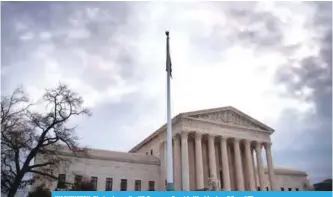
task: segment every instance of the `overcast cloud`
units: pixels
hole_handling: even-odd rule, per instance
[[[166,120],[165,67],[165,30],[170,30],[171,54],[173,66],[172,95],[172,114],[176,116],[180,112],[231,105],[276,129],[272,136],[273,144],[273,154],[275,166],[292,168],[306,171],[313,183],[332,176],[332,2],[280,2],[276,3],[230,2],[209,2],[185,3],[144,2],[1,2],[1,27],[2,51],[1,88],[2,94],[7,94],[22,83],[34,101],[39,98],[44,89],[56,86],[59,81],[67,84],[84,97],[86,105],[92,109],[93,116],[89,118],[79,118],[73,121],[79,125],[78,133],[82,139],[81,143],[90,147],[123,151],[127,151],[163,124]]]

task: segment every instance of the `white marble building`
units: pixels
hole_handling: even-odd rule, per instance
[[[272,143],[270,137],[275,130],[232,107],[224,107],[178,114],[172,121],[173,132],[174,180],[176,190],[195,190],[209,187],[209,180],[214,180],[219,183],[220,188],[224,190],[304,190],[309,186],[306,172],[276,168],[273,164],[273,156],[271,152]],[[71,182],[79,181],[82,176],[88,177],[95,183],[97,190],[164,190],[166,181],[166,165],[165,156],[166,124],[161,127],[133,148],[128,153],[93,149],[88,149],[88,155],[75,157],[65,149],[61,151],[64,156],[71,159],[72,163],[68,166],[63,166],[58,173],[61,179]],[[57,181],[50,182],[44,181],[51,189],[56,188]],[[267,168],[264,164],[263,153],[266,157]],[[37,158],[36,163],[43,158]]]

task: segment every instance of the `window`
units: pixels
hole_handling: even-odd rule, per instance
[[[125,179],[121,179],[120,191],[126,191],[127,189],[127,180]]]
[[[80,175],[75,175],[75,180],[74,184],[77,185],[82,181],[82,176]]]
[[[288,191],[292,191],[292,188],[288,188]]]
[[[111,178],[106,178],[105,191],[112,191],[113,179]]]
[[[155,191],[155,185],[154,181],[149,181],[149,186],[148,190],[151,191]]]
[[[299,191],[299,188],[295,188],[296,191]]]
[[[97,186],[98,178],[93,176],[92,178],[91,176],[91,182],[93,185],[94,190],[97,190]]]
[[[58,177],[58,181],[57,188],[63,189],[66,188],[66,174],[59,174]]]
[[[141,191],[141,180],[135,180],[135,191]]]
[[[284,189],[285,188],[281,187],[281,191],[284,191]]]

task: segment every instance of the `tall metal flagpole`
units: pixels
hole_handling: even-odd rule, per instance
[[[169,33],[170,32],[166,31],[167,41],[167,47],[166,45],[167,53],[166,61],[167,79],[167,160],[167,186],[166,190],[169,191],[174,191],[173,171],[173,166],[172,137],[172,133],[171,114],[171,96],[170,87],[171,67],[171,61],[169,47]]]

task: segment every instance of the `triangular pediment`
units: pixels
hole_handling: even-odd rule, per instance
[[[230,125],[239,126],[254,129],[268,131],[274,131],[273,129],[266,125],[258,121],[233,107],[227,107],[218,108],[196,111],[182,114],[186,117],[188,117],[202,120],[206,120],[220,123]]]

